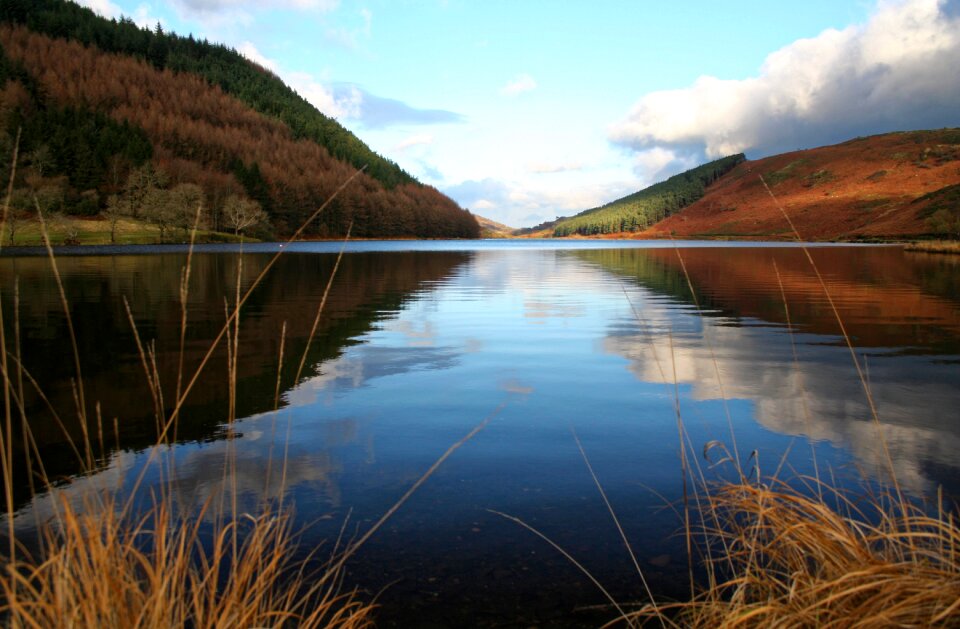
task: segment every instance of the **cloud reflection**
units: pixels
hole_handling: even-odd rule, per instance
[[[321,392],[329,401],[336,393],[362,387],[372,380],[417,370],[441,370],[450,368],[455,365],[461,352],[458,348],[409,345],[400,347],[364,345],[335,359],[322,363],[318,368],[321,373],[306,380],[285,394],[285,399],[289,406],[304,406],[316,403],[321,397]]]
[[[630,370],[642,382],[672,382],[674,372],[678,383],[689,387],[689,397],[695,400],[743,399],[752,400],[756,421],[781,434],[803,436],[847,449],[872,473],[887,468],[864,390],[846,347],[824,342],[824,336],[790,334],[784,329],[754,321],[736,322],[721,317],[690,321],[697,316],[674,309],[643,309],[650,329],[627,331],[632,323],[623,323],[603,341],[604,351],[627,358]],[[892,351],[874,350],[865,360],[870,380],[870,388],[900,484],[918,494],[933,489],[937,483],[949,482],[949,478],[933,477],[931,469],[956,469],[956,453],[960,447],[960,425],[943,410],[960,408],[960,391],[950,370],[925,356],[901,356]],[[799,359],[795,364],[791,342],[796,341]]]

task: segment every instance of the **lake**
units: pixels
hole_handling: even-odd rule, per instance
[[[303,549],[362,534],[452,445],[487,419],[485,427],[452,455],[348,563],[347,582],[379,597],[382,626],[595,626],[612,612],[588,608],[605,600],[581,573],[547,543],[495,511],[521,518],[577,558],[622,601],[642,599],[639,580],[580,451],[579,442],[619,518],[654,591],[683,597],[687,566],[676,506],[682,492],[678,406],[691,453],[709,478],[734,478],[713,440],[738,454],[745,470],[792,479],[819,474],[844,488],[888,480],[877,427],[836,315],[841,319],[872,396],[899,483],[913,497],[960,494],[960,258],[910,253],[897,246],[812,245],[808,250],[785,244],[587,241],[481,241],[477,242],[349,242],[311,342],[310,334],[340,243],[290,244],[242,309],[237,347],[236,423],[227,425],[230,391],[225,347],[214,352],[184,405],[166,461],[175,461],[176,490],[190,503],[224,490],[224,456],[236,452],[242,509],[286,493],[305,529]],[[182,359],[180,283],[188,252],[182,247],[65,249],[57,259],[77,336],[85,398],[101,408],[96,473],[83,476],[65,433],[79,439],[72,382],[76,375],[64,315],[48,258],[5,253],[0,260],[0,291],[9,348],[17,300],[22,362],[45,392],[24,391],[32,430],[50,476],[70,480],[67,493],[103,482],[124,487],[142,470],[149,485],[164,480],[159,465],[144,466],[157,434],[155,409],[131,321],[157,370],[166,413],[173,407],[180,372],[191,375],[225,322],[225,307],[253,282],[280,246],[198,246],[191,259]],[[24,473],[14,487],[21,531],[51,512],[49,495],[32,495]]]

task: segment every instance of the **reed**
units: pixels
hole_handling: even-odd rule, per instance
[[[122,516],[111,495],[94,500],[87,496],[80,508],[63,499],[58,520],[43,528],[45,552],[35,561],[28,557],[9,567],[0,582],[5,603],[0,609],[9,627],[92,627],[115,628],[191,627],[213,629],[223,627],[371,627],[373,605],[359,602],[352,591],[343,592],[337,573],[328,570],[311,576],[295,558],[296,538],[288,511],[267,507],[255,515],[243,515],[209,531],[203,524],[203,511],[193,518],[176,515],[169,500],[162,500],[134,516]],[[240,547],[233,548],[233,534],[239,533]]]
[[[660,605],[656,613],[669,615],[680,626],[702,627],[773,626],[845,627],[902,626],[920,627],[953,626],[960,609],[960,531],[952,515],[940,510],[933,516],[916,507],[903,512],[898,505],[883,509],[879,500],[860,508],[835,489],[825,489],[842,508],[783,483],[763,484],[733,483],[715,487],[709,498],[711,511],[719,515],[720,526],[710,526],[705,518],[703,534],[713,545],[723,541],[725,553],[709,552],[711,567],[727,575],[686,602]],[[655,616],[649,608],[627,615],[629,624],[643,624]]]
[[[684,532],[688,541],[697,540],[697,552],[707,572],[706,584],[691,589],[690,600],[673,603],[652,602],[609,623],[635,626],[667,619],[671,625],[695,627],[868,627],[891,626],[920,627],[955,626],[960,612],[960,528],[955,518],[955,504],[945,508],[941,492],[934,508],[904,496],[897,478],[872,393],[830,291],[809,251],[803,247],[811,268],[819,280],[850,353],[855,374],[861,382],[886,465],[880,493],[867,488],[857,500],[820,478],[814,450],[812,454],[816,476],[788,483],[778,479],[783,460],[771,477],[762,477],[757,462],[752,473],[745,473],[735,452],[731,457],[722,444],[706,444],[704,457],[714,445],[725,449],[724,460],[735,467],[735,481],[710,483],[700,472],[693,479],[697,518],[685,518]],[[766,188],[799,242],[803,242],[789,217],[768,187]],[[678,411],[681,447],[694,449],[686,439],[682,419]],[[789,306],[781,286],[784,308],[789,323]],[[804,399],[803,410],[809,415],[809,406]]]
[[[0,363],[4,401],[4,419],[0,437],[0,468],[6,500],[4,512],[6,539],[1,552],[5,567],[0,575],[0,617],[10,627],[199,627],[365,627],[372,624],[373,604],[359,601],[356,591],[343,591],[341,577],[344,560],[357,549],[354,544],[322,561],[312,553],[299,553],[291,508],[282,499],[263,501],[253,513],[239,511],[236,482],[223,483],[230,495],[213,496],[203,505],[187,505],[177,499],[175,457],[168,445],[180,420],[181,405],[220,341],[226,337],[229,355],[231,392],[235,394],[237,345],[240,336],[239,313],[246,298],[267,273],[265,269],[246,293],[240,294],[239,283],[232,307],[227,305],[223,327],[194,374],[178,372],[173,405],[164,404],[160,377],[150,343],[143,343],[130,316],[157,422],[157,442],[147,451],[144,472],[154,463],[164,479],[156,489],[145,489],[142,473],[125,492],[95,482],[81,492],[67,491],[46,475],[23,402],[25,381],[45,400],[41,385],[21,366],[18,324],[11,340],[4,325],[0,325]],[[69,439],[68,422],[77,421],[82,438],[70,444],[84,473],[95,476],[97,455],[104,452],[104,429],[98,406],[86,401],[78,346],[44,216],[37,204],[37,220],[57,284],[73,350],[75,417],[54,416]],[[24,540],[14,523],[17,516],[13,502],[16,468],[13,455],[15,439],[25,451],[28,470],[40,469],[36,479],[30,471],[31,491],[48,495],[55,515],[37,524]],[[181,283],[181,345],[186,329],[190,255]],[[229,447],[223,473],[236,475],[236,451]],[[17,158],[15,146],[11,179],[2,215],[7,218]],[[233,403],[225,419],[232,441]],[[284,360],[281,340],[278,373]],[[357,172],[340,186],[338,193],[361,171]],[[308,219],[307,224],[325,208],[325,204]],[[324,301],[318,305],[317,318],[323,313]]]
[[[706,459],[714,448],[721,451],[720,462],[733,467],[733,481],[707,481],[681,415],[675,374],[670,378],[670,362],[676,357],[654,357],[664,384],[673,389],[681,449],[682,505],[676,509],[687,544],[691,586],[689,600],[673,602],[654,599],[638,566],[646,596],[625,614],[622,603],[607,626],[642,626],[655,623],[677,627],[956,627],[960,611],[960,526],[956,520],[956,505],[945,505],[941,491],[934,506],[906,496],[899,485],[870,387],[830,291],[808,249],[802,248],[836,319],[837,326],[849,349],[855,376],[860,380],[886,466],[878,490],[867,483],[856,498],[821,478],[814,448],[811,452],[815,477],[799,477],[789,484],[779,478],[786,459],[785,454],[772,476],[762,476],[754,453],[745,463],[755,462],[749,473],[742,467],[729,419],[731,449],[721,442],[710,442],[702,448]],[[960,253],[957,243],[918,243],[907,250]],[[679,247],[676,252],[696,308],[700,308]],[[803,242],[785,210],[767,187],[798,242]],[[693,564],[701,564],[705,577],[694,582]],[[789,306],[781,283],[781,294],[788,324],[791,331]],[[630,303],[637,321],[645,328],[643,315]],[[809,421],[810,406],[804,398],[803,411]],[[712,345],[709,354],[717,367]],[[705,332],[704,343],[712,344]]]
[[[106,452],[103,422],[98,405],[86,400],[78,345],[49,233],[40,206],[36,204],[37,218],[70,333],[73,360],[75,417],[64,416],[46,403],[76,457],[82,473],[94,482],[74,484],[80,491],[69,491],[46,475],[23,402],[25,381],[45,403],[42,385],[22,367],[15,299],[12,344],[0,324],[0,371],[5,413],[0,429],[0,468],[5,496],[6,553],[0,548],[5,567],[0,576],[0,618],[10,627],[222,628],[247,627],[371,627],[376,604],[362,601],[357,591],[343,589],[343,566],[457,449],[479,432],[503,409],[503,403],[458,442],[450,446],[379,519],[352,540],[338,540],[326,558],[299,549],[292,508],[285,499],[287,471],[286,446],[278,461],[269,460],[265,486],[271,486],[270,473],[280,476],[280,488],[250,512],[240,512],[235,424],[239,343],[241,339],[241,309],[285,249],[281,246],[247,288],[241,291],[242,255],[238,262],[235,293],[224,300],[224,322],[192,373],[184,373],[183,349],[187,332],[190,267],[197,230],[196,220],[180,285],[180,358],[173,398],[166,400],[152,343],[141,337],[129,306],[125,303],[156,420],[157,441],[145,451],[140,471],[122,480],[127,486],[110,488],[97,479],[97,459]],[[186,503],[178,493],[175,440],[185,401],[221,343],[226,346],[230,400],[225,422],[227,445],[220,491],[200,505]],[[28,470],[39,469],[38,479],[30,476],[32,494],[47,494],[54,516],[36,523],[35,530],[20,538],[14,501],[14,426],[22,428],[18,444],[23,447]],[[309,338],[297,365],[299,379],[344,252],[342,247],[320,300]],[[350,176],[287,240],[291,243],[363,169]],[[279,344],[274,410],[279,407],[281,374],[284,368],[286,323]],[[145,481],[148,470],[155,470],[162,480],[151,488]],[[81,437],[73,441],[68,425],[77,421]],[[3,213],[9,212],[9,191]]]

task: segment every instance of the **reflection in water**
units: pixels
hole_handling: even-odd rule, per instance
[[[584,251],[575,255],[614,272],[638,279],[645,287],[689,304],[692,300],[683,270],[684,265],[697,294],[698,301],[705,314],[726,314],[736,320],[751,318],[778,324],[786,324],[785,294],[792,324],[800,331],[835,337],[841,332],[822,287],[801,248],[756,248],[720,249],[705,248]],[[858,348],[890,348],[904,352],[944,354],[960,354],[960,319],[956,297],[960,294],[960,274],[951,256],[907,256],[897,247],[828,247],[809,250],[825,280],[844,325]]]
[[[683,274],[684,265],[705,316],[673,309],[643,308],[644,324],[654,331],[624,331],[624,323],[604,341],[604,349],[630,359],[632,372],[643,381],[660,382],[664,371],[689,387],[694,400],[737,398],[753,401],[755,419],[775,432],[829,441],[852,452],[875,476],[887,468],[865,393],[842,337],[840,327],[812,267],[799,249],[747,249],[726,251],[687,249],[683,250],[578,252],[578,256],[669,296],[694,304]],[[869,379],[869,384],[900,484],[921,495],[943,484],[957,496],[956,455],[960,442],[960,396],[956,365],[960,336],[957,295],[942,290],[944,284],[921,281],[935,276],[941,261],[933,258],[909,265],[897,248],[813,250],[813,255]],[[793,334],[785,327],[789,312]]]
[[[316,403],[322,394],[329,404],[338,391],[359,388],[371,379],[406,373],[415,370],[445,370],[453,366],[459,353],[456,348],[440,348],[411,344],[405,347],[380,347],[365,345],[348,354],[321,364],[319,374],[302,383],[284,396],[289,405],[300,406]]]
[[[729,439],[724,407],[729,408],[742,453],[757,449],[770,472],[796,436],[809,437],[822,464],[835,469],[851,462],[874,474],[879,469],[876,430],[829,304],[802,251],[788,248],[681,249],[689,280],[674,249],[526,249],[522,243],[500,250],[347,254],[300,382],[292,381],[332,263],[331,255],[291,255],[253,297],[241,325],[240,414],[248,417],[224,427],[225,358],[218,356],[207,381],[191,397],[178,439],[146,473],[147,485],[161,482],[167,462],[175,467],[177,499],[188,506],[238,487],[241,510],[286,494],[309,529],[303,538],[307,550],[341,533],[363,532],[449,447],[505,401],[505,406],[479,435],[455,453],[349,564],[348,582],[382,593],[383,626],[479,624],[481,610],[491,612],[490,623],[594,625],[604,618],[573,614],[572,609],[602,602],[565,560],[489,509],[518,515],[578,557],[619,597],[629,599],[640,591],[634,572],[570,432],[575,429],[656,591],[676,595],[685,580],[682,541],[672,536],[679,523],[662,505],[681,493],[672,382],[676,373],[681,408],[694,445]],[[901,484],[919,494],[942,484],[957,496],[958,488],[960,324],[956,267],[938,258],[906,256],[899,248],[839,248],[812,251],[867,371]],[[144,466],[154,423],[142,400],[142,372],[119,296],[127,293],[142,337],[154,340],[168,403],[179,352],[179,305],[176,298],[182,256],[64,258],[62,266],[84,339],[84,370],[107,416],[122,416],[118,446],[102,455],[103,472],[77,479],[64,492],[78,494],[86,487],[128,484]],[[69,364],[44,359],[62,353],[62,317],[42,260],[2,259],[3,301],[9,303],[13,275],[20,276],[27,363],[57,389],[73,375]],[[233,294],[237,257],[208,253],[196,258],[185,363],[193,365],[223,321],[223,296]],[[53,509],[49,496],[37,496],[23,509],[17,524],[24,528]],[[272,412],[282,322],[287,322],[286,366],[280,373],[281,408]],[[799,473],[810,472],[811,448],[793,447],[786,462]],[[47,451],[54,452],[61,437],[38,416],[37,430]],[[264,261],[246,257],[241,282],[249,282]],[[224,465],[234,456],[239,473],[224,487]]]
[[[184,254],[63,257],[57,260],[78,338],[91,434],[98,434],[93,403],[98,402],[106,432],[105,444],[142,448],[156,441],[157,427],[147,380],[124,304],[128,303],[139,334],[159,375],[166,415],[174,408],[180,365],[180,321],[179,282],[186,259]],[[237,382],[237,415],[244,416],[272,408],[282,327],[286,327],[284,353],[289,357],[280,376],[281,390],[291,388],[335,255],[284,255],[248,301],[241,319]],[[307,360],[308,367],[338,356],[346,345],[380,319],[389,318],[423,285],[440,280],[468,258],[466,253],[401,252],[388,254],[357,254],[346,257],[339,271]],[[23,363],[27,371],[38,381],[75,443],[82,439],[72,388],[75,375],[64,315],[48,260],[42,257],[0,258],[3,303],[12,305],[14,281],[18,284]],[[235,298],[240,256],[233,254],[194,255],[191,266],[187,333],[184,346],[183,373],[191,376],[224,323],[226,302]],[[225,346],[221,343],[199,382],[188,397],[182,415],[190,419],[177,425],[177,441],[208,440],[223,436],[222,422],[227,412],[228,378]],[[38,447],[49,454],[48,473],[52,476],[75,474],[79,465],[67,444],[68,438],[43,399],[27,387],[25,406]],[[239,282],[244,290],[262,270],[270,256],[244,255],[239,270]],[[4,308],[8,330],[12,329],[13,308]],[[25,486],[20,484],[17,495],[24,496]]]

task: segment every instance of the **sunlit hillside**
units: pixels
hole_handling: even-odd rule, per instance
[[[947,236],[957,237],[960,224],[960,129],[895,133],[859,138],[839,144],[744,162],[707,189],[703,198],[644,232],[643,237],[722,238],[782,239],[795,237],[784,212],[803,239],[860,239]]]

